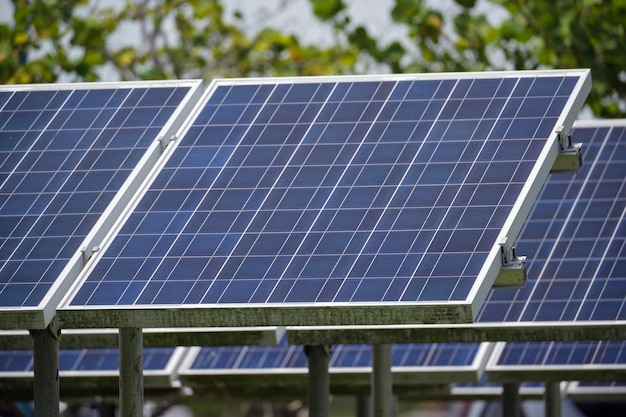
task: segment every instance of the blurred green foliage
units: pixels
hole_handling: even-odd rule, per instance
[[[394,0],[391,17],[395,23],[405,28],[410,42],[388,41],[384,43],[374,34],[369,33],[363,26],[345,24],[341,27],[350,43],[359,47],[367,57],[395,72],[474,71],[491,70],[554,69],[591,68],[593,82],[592,91],[587,102],[595,115],[602,117],[626,117],[626,0],[485,0],[481,1],[467,0],[428,1],[423,0]],[[323,9],[333,11],[334,15],[324,14],[324,21],[335,19],[341,21],[349,0],[343,0],[339,6],[337,0],[316,0],[314,4],[325,3],[334,5]]]
[[[590,68],[592,72],[592,91],[587,102],[594,113],[601,117],[626,117],[626,1],[620,0],[487,0],[481,1],[455,0],[457,7],[454,13],[442,13],[431,6],[434,2],[415,0],[396,0],[392,15],[394,21],[407,27],[410,38],[419,50],[419,54],[410,57],[402,56],[401,65],[394,62],[392,68],[402,71],[435,71],[529,69],[555,68],[559,69]]]
[[[122,0],[114,7],[108,5],[117,3],[82,0],[68,0],[61,2],[46,0],[13,0],[13,21],[0,24],[0,83],[27,83],[65,81],[92,81],[104,78],[128,80],[137,79],[209,78],[217,77],[279,75],[316,75],[354,72],[359,53],[359,49],[351,45],[322,47],[302,44],[296,36],[265,27],[253,34],[249,34],[239,13],[227,20],[220,0]],[[322,18],[337,11],[321,1],[316,13]]]
[[[561,68],[592,68],[593,89],[588,102],[595,115],[605,117],[626,117],[626,0],[557,0],[549,2],[540,0],[449,0],[436,2],[421,0],[394,0],[389,16],[404,35],[398,39],[382,36],[351,20],[350,7],[360,7],[358,1],[340,0],[310,0],[311,14],[332,35],[332,42],[322,45],[305,43],[296,35],[265,25],[260,16],[258,30],[246,30],[247,21],[238,12],[225,16],[224,0],[122,0],[113,3],[93,0],[12,0],[14,14],[8,23],[0,23],[0,81],[4,83],[22,83],[66,81],[92,81],[102,79],[158,79],[342,74],[370,72],[413,72]]]

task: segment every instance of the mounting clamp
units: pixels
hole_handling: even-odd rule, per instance
[[[559,153],[551,169],[550,173],[575,173],[579,171],[583,164],[582,153],[582,146],[580,143],[576,144],[572,144],[572,138],[570,133],[565,131],[565,126],[559,126],[556,130],[558,137],[559,149]]]
[[[508,239],[505,237],[499,241],[502,266],[494,283],[493,288],[523,288],[527,281],[526,266],[526,256],[516,256],[515,247],[508,244]]]
[[[161,150],[163,151],[168,147],[169,143],[174,141],[178,138],[176,134],[173,134],[167,138],[164,136],[159,136],[157,139],[159,142],[161,146]]]
[[[80,250],[82,253],[83,263],[86,264],[92,256],[100,250],[100,246],[94,246],[93,248],[89,248],[85,246],[83,246]]]

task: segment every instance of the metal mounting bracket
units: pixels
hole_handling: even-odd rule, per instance
[[[176,134],[173,134],[167,138],[164,136],[160,136],[157,138],[160,144],[162,152],[166,149],[169,144],[169,143],[174,141],[178,138]]]
[[[100,250],[100,245],[99,247],[98,245],[91,248],[84,246],[80,249],[82,253],[83,263],[86,264],[92,256]]]
[[[500,247],[502,266],[494,283],[493,288],[523,288],[527,281],[526,264],[526,256],[516,256],[515,247],[508,244],[508,240],[505,236],[498,243]]]
[[[558,137],[559,149],[559,153],[551,169],[551,173],[577,173],[583,165],[582,152],[582,144],[576,144],[572,143],[572,138],[570,132],[566,132],[564,126],[559,126],[556,130]]]

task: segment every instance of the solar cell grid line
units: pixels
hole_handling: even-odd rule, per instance
[[[179,370],[180,384],[193,388],[223,390],[237,394],[245,393],[276,392],[277,387],[304,389],[307,383],[307,359],[302,346],[288,345],[285,339],[277,346],[215,347],[195,347],[190,349]],[[479,381],[492,348],[491,344],[451,344],[416,344],[394,345],[392,349],[392,370],[396,392],[411,392],[411,387],[445,384],[455,381]],[[344,392],[351,389],[369,391],[371,368],[371,345],[338,345],[332,347],[329,365],[332,392]]]
[[[626,376],[626,341],[575,341],[571,342],[501,342],[497,344],[487,367],[487,375],[490,380],[502,382],[531,381],[615,381],[624,380]]]
[[[513,238],[558,153],[556,126],[570,125],[588,90],[588,71],[566,71],[295,78],[214,81],[150,184],[120,226],[114,239],[103,249],[59,311],[65,327],[104,326],[165,326],[318,325],[471,321],[500,267],[498,237]]]
[[[527,270],[528,280],[524,288],[518,290],[498,289],[490,292],[473,325],[428,326],[399,327],[387,330],[392,340],[401,341],[409,339],[418,342],[491,340],[496,341],[622,340],[625,336],[626,260],[626,119],[577,121],[572,130],[573,140],[585,143],[585,163],[579,173],[552,175],[546,181],[515,243],[519,252],[528,255]],[[324,328],[309,336],[329,343],[340,337],[346,342],[359,343],[358,327],[347,333],[345,328],[340,336],[322,335]],[[306,329],[302,329],[297,336],[293,328],[290,332],[290,343],[307,343]],[[377,343],[385,343],[386,337],[379,332]],[[400,331],[404,338],[397,339]]]
[[[45,328],[54,314],[54,310],[91,251],[98,245],[100,236],[95,229],[105,226],[107,216],[114,217],[124,203],[117,191],[129,189],[134,178],[140,178],[146,168],[159,153],[159,136],[168,137],[180,126],[180,118],[189,107],[193,95],[199,93],[200,81],[169,82],[94,83],[0,86],[0,328],[10,329]]]
[[[65,397],[72,396],[115,394],[118,390],[119,364],[119,349],[62,349],[59,353],[59,373],[61,390]],[[143,356],[144,382],[147,394],[172,391],[179,386],[176,372],[182,360],[186,354],[187,348],[145,348]],[[9,393],[19,398],[32,398],[33,380],[33,352],[29,350],[9,350],[0,352],[0,385],[5,393]]]

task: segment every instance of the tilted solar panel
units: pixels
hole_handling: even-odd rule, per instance
[[[626,341],[580,341],[578,342],[518,342],[498,343],[488,366],[487,372],[489,380],[506,382],[515,381],[569,381],[573,380],[590,381],[622,381],[626,379]]]
[[[285,337],[278,346],[215,347],[191,348],[179,371],[181,383],[192,388],[218,391],[223,390],[233,394],[268,392],[274,390],[276,395],[283,395],[282,389],[301,391],[306,387],[308,370],[306,355],[302,346],[288,345]],[[454,381],[477,381],[481,376],[491,349],[490,344],[408,344],[392,346],[392,369],[396,392],[408,393],[417,385],[423,389],[428,385],[444,384]],[[371,345],[337,345],[330,348],[329,367],[332,392],[369,392],[372,368]],[[436,390],[437,395],[444,395],[443,391]]]
[[[64,326],[83,327],[88,322],[106,326],[135,325],[142,326],[367,324],[409,322],[469,322],[501,267],[499,240],[503,237],[515,238],[523,217],[558,153],[557,126],[570,124],[588,89],[587,71],[574,71],[313,78],[215,81],[166,162],[113,239],[62,309]],[[174,314],[168,306],[179,306]]]
[[[179,124],[176,119],[198,86],[199,82],[166,82],[117,84],[101,83],[62,85],[0,86],[0,328],[33,328],[46,326],[60,298],[69,285],[62,282],[72,268],[81,263],[80,250],[93,228],[112,202],[135,168],[143,162],[160,135],[169,135]],[[29,311],[47,309],[45,318],[23,318]]]
[[[118,391],[119,379],[119,349],[60,349],[59,354],[59,374],[61,391],[65,398],[78,395],[88,395],[93,396],[114,394]],[[187,348],[145,348],[143,352],[143,365],[146,394],[172,391],[176,385],[177,377],[176,371],[182,359],[186,353]],[[10,395],[14,398],[32,398],[33,392],[33,368],[34,362],[32,350],[11,350],[9,351],[0,351],[0,386],[5,394]]]

